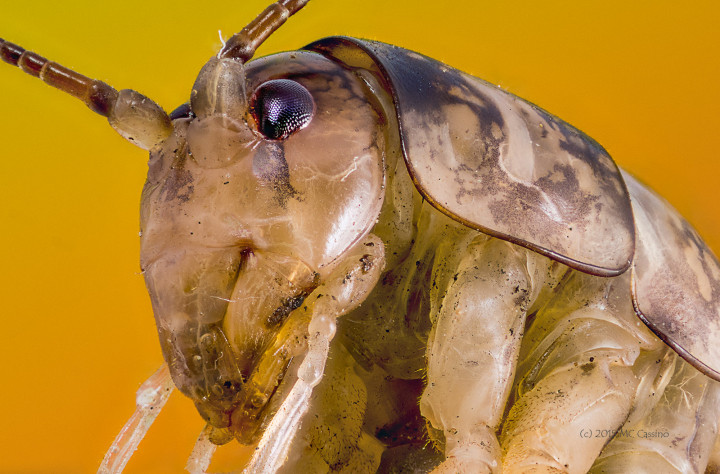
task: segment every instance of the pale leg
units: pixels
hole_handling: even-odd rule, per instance
[[[302,306],[291,313],[286,324],[296,320],[298,329],[303,326],[302,322],[307,321],[307,351],[297,370],[297,379],[264,433],[256,451],[245,471],[247,473],[275,472],[282,466],[288,457],[290,450],[303,419],[308,412],[314,387],[319,384],[323,377],[331,342],[336,330],[336,318],[354,309],[363,301],[376,285],[384,265],[384,247],[379,238],[371,234],[352,249],[329,278],[307,298]],[[277,350],[268,351],[269,357],[273,357],[280,352],[285,342],[279,341]],[[302,339],[304,335],[297,332],[297,338]],[[291,345],[297,343],[289,341]]]
[[[603,451],[590,472],[598,473],[647,473],[651,474],[676,472],[687,473],[704,473],[718,433],[718,421],[720,414],[720,384],[709,379],[672,352],[672,364],[670,369],[671,378],[664,390],[654,391],[638,403],[637,409],[645,412],[643,417],[631,417]],[[649,409],[642,407],[642,403],[650,405]]]
[[[441,432],[440,442],[444,434],[445,461],[434,472],[490,472],[500,468],[500,449],[495,433],[502,416],[508,394],[511,387],[526,314],[533,292],[527,251],[501,241],[490,239],[471,246],[459,266],[442,301],[428,346],[428,362],[427,385],[420,402],[421,413],[435,429]]]
[[[363,426],[368,394],[365,384],[355,371],[355,361],[336,339],[331,347],[323,379],[313,391],[309,403],[309,409],[295,436],[286,461],[278,472],[290,474],[305,472],[376,472],[384,447],[378,440],[363,431]]]
[[[515,401],[509,412],[502,430],[503,468],[504,473],[549,472],[585,473],[589,469],[614,432],[622,426],[631,411],[642,376],[636,373],[634,365],[644,355],[663,353],[663,345],[636,318],[631,306],[628,282],[620,278],[612,280],[574,273],[570,274],[553,297],[538,313],[523,342],[514,397]]]
[[[208,423],[201,432],[191,453],[186,464],[186,470],[191,474],[205,474],[208,469],[214,453],[217,447],[217,445],[211,442],[211,434],[213,429]]]
[[[136,410],[117,436],[104,458],[98,470],[99,474],[121,473],[141,441],[167,401],[174,388],[167,365],[163,364],[138,390],[136,396]]]
[[[506,473],[547,472],[564,472],[579,473],[586,472],[608,439],[607,430],[615,430],[621,426],[630,410],[637,383],[630,367],[615,366],[605,361],[600,361],[590,368],[575,367],[556,372],[543,379],[514,405],[509,415],[502,435],[503,449],[506,453],[503,462],[503,469]]]

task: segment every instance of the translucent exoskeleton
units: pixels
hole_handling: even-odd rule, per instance
[[[344,356],[340,354],[336,354],[332,360],[335,361],[331,365],[329,369],[335,370],[336,372],[329,371],[326,377],[329,380],[339,380],[337,375],[332,375],[337,373],[337,370],[342,370],[343,364],[348,362],[342,362],[347,360],[347,356]],[[537,332],[538,331],[536,328],[536,332],[528,332],[528,339],[526,339],[528,345],[527,348],[528,354],[530,354],[530,359],[536,361],[544,359],[533,354],[531,350],[533,348],[532,343],[533,339],[532,338],[534,334],[536,337],[541,338],[542,334],[538,337]],[[375,386],[375,393],[383,393],[390,394],[397,393],[398,388],[396,386],[394,392],[392,387],[381,387],[382,390],[378,390]],[[356,381],[346,379],[342,382],[349,387],[353,387],[357,386],[357,381]],[[412,390],[418,390],[418,387],[414,386],[409,387],[402,387],[409,390],[407,392],[413,394],[411,398],[418,395]],[[573,335],[572,340],[582,341],[581,334],[572,333],[572,330],[571,333]],[[692,390],[689,386],[685,393],[691,394],[690,396],[692,399],[693,394]],[[570,281],[569,283],[562,283],[565,285],[570,285],[569,288],[573,284],[578,284],[580,283]],[[582,282],[583,285],[591,287],[593,283],[589,282]],[[615,333],[614,331],[611,335],[614,337],[622,337],[617,334],[622,334],[621,332]],[[372,344],[359,344],[368,348],[372,348]],[[371,442],[368,448],[372,451],[370,448],[377,449],[377,445],[373,446]],[[398,450],[397,447],[393,452],[394,453],[402,453],[402,450]],[[365,389],[369,392],[373,392],[372,387]],[[517,413],[512,413],[510,419],[515,419],[514,416]],[[371,385],[370,381],[366,381],[364,385]],[[387,444],[389,443],[387,438],[382,441]],[[577,302],[581,300],[578,296],[574,301]],[[356,353],[353,360],[357,359],[359,357]],[[579,445],[583,447],[589,446],[586,444]],[[590,346],[583,346],[585,350]],[[649,345],[647,349],[649,352],[651,348]],[[344,346],[353,346],[349,343]],[[401,397],[397,396],[396,399],[402,399]],[[435,434],[436,437],[440,437],[436,432]],[[510,429],[505,432],[510,433]],[[579,447],[577,451],[582,451]],[[328,393],[326,392],[317,392],[320,393]],[[621,157],[619,161],[623,161]],[[578,342],[578,344],[582,344],[582,342]],[[551,315],[546,316],[551,318]],[[470,248],[474,248],[472,245]],[[359,368],[354,370],[360,370]],[[683,373],[679,372],[681,375]],[[606,439],[602,441],[606,441]]]

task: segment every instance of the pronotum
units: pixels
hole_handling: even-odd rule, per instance
[[[144,176],[144,154],[123,142],[79,104],[15,71],[5,70],[3,141],[10,165],[3,193],[6,248],[7,331],[5,378],[10,380],[6,403],[11,408],[6,425],[8,470],[45,461],[45,456],[20,456],[13,444],[41,446],[44,453],[77,449],[76,458],[47,455],[49,467],[94,466],[132,407],[132,392],[160,361],[153,326],[136,262],[136,201]],[[418,51],[499,84],[518,95],[530,99],[597,138],[623,166],[647,180],[693,222],[713,248],[719,248],[712,198],[701,193],[713,190],[712,149],[709,144],[717,119],[709,114],[718,98],[711,81],[718,73],[717,59],[706,53],[718,40],[711,28],[716,11],[677,12],[657,3],[650,12],[609,4],[598,10],[562,10],[560,5],[500,7],[460,4],[434,12],[431,5],[396,5],[405,13],[402,30],[386,5],[366,3],[352,12],[318,0],[311,8],[272,37],[260,54],[297,47],[333,33],[377,39]],[[145,5],[125,5],[132,14],[113,19],[112,30],[81,18],[96,7],[74,4],[67,7],[77,17],[58,21],[57,12],[32,5],[33,13],[6,10],[1,24],[4,37],[117,87],[132,87],[156,99],[168,110],[184,99],[199,67],[220,45],[213,32],[219,27],[227,38],[266,5],[262,1],[237,6],[217,4],[204,25],[195,10],[184,12],[181,4],[171,12]],[[173,428],[150,435],[131,467],[139,468],[144,455],[158,463],[172,463],[173,452],[163,459],[162,445],[179,445]],[[186,406],[195,425],[184,437],[189,447],[201,424]],[[115,273],[124,274],[124,283],[111,282]],[[447,32],[437,31],[438,23],[449,23]],[[156,39],[143,36],[154,28]],[[384,32],[379,15],[389,24]],[[352,17],[353,26],[342,23]]]

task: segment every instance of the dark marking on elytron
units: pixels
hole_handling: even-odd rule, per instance
[[[606,199],[611,198],[616,207],[627,201],[627,196],[624,189],[618,187],[618,182],[614,178],[617,169],[609,155],[597,141],[575,128],[549,114],[545,113],[548,117],[548,121],[560,131],[565,138],[559,142],[560,148],[575,156],[587,156],[593,158],[585,161],[591,168],[600,186],[602,196]],[[630,227],[635,226],[631,212],[620,216],[625,218],[623,224]],[[596,203],[597,215],[599,215],[602,208],[602,203]]]
[[[499,168],[500,148],[506,138],[504,122],[501,112],[491,100],[483,97],[484,106],[459,99],[448,101],[448,106],[459,105],[468,107],[478,119],[480,130],[474,130],[467,128],[464,132],[474,143],[475,147],[470,152],[476,159],[477,166],[474,168],[463,162],[453,169],[455,176],[454,181],[460,186],[456,195],[456,202],[460,205],[464,196],[490,195],[503,185],[498,179],[503,179],[501,168]],[[446,122],[446,116],[440,113],[441,107],[434,113],[438,116],[435,125],[440,126]],[[491,175],[491,179],[480,180],[481,189],[467,187],[471,184],[478,185],[477,177]],[[475,178],[474,183],[468,183],[462,176],[469,173]],[[501,134],[498,138],[493,135],[493,128]],[[461,136],[455,135],[455,141],[459,140]],[[437,88],[442,89],[438,84]]]
[[[633,263],[633,303],[637,314],[656,334],[691,364],[715,380],[720,380],[720,263],[689,223],[664,200],[640,184],[632,177],[625,173],[625,179],[631,192],[638,230],[636,258]]]
[[[479,79],[416,53],[382,43],[339,37],[323,39],[306,47],[340,60],[351,57],[349,50],[365,54],[376,64],[379,80],[388,85],[399,126],[402,150],[411,176],[421,194],[440,211],[474,229],[523,246],[587,273],[613,277],[628,269],[634,250],[634,229],[629,197],[618,168],[602,147],[581,132],[534,105]]]
[[[564,220],[572,222],[579,226],[586,226],[583,222],[590,211],[593,204],[597,204],[599,196],[583,193],[574,169],[570,165],[555,164],[551,171],[534,182],[535,188],[510,180],[500,164],[500,147],[506,142],[506,132],[500,111],[491,100],[485,98],[486,107],[482,107],[470,102],[458,100],[454,103],[468,106],[479,120],[480,130],[466,129],[465,134],[473,138],[476,148],[470,151],[475,158],[471,161],[477,163],[475,169],[463,162],[453,170],[459,189],[456,195],[456,200],[459,205],[464,196],[501,196],[511,189],[510,198],[503,200],[497,199],[488,206],[497,222],[506,222],[508,226],[513,227],[519,224],[518,220],[528,221],[527,212],[540,213],[534,204],[543,199],[538,188],[562,198]],[[466,180],[462,178],[468,174],[482,178],[474,182],[472,188],[466,187]],[[516,216],[507,211],[515,206],[520,206],[524,212]],[[565,225],[556,225],[552,232],[562,234],[566,232]],[[536,232],[547,232],[547,222],[534,228]],[[502,132],[497,139],[493,133],[493,128]],[[536,218],[530,218],[530,222],[539,222],[541,215]],[[588,152],[577,145],[577,153]],[[438,124],[445,121],[438,119]],[[566,148],[571,149],[569,143]]]
[[[589,215],[591,211],[591,206],[598,203],[599,196],[582,193],[580,186],[575,170],[571,166],[567,165],[556,164],[553,168],[553,172],[538,179],[537,184],[543,189],[547,189],[551,190],[553,194],[565,196],[565,201],[571,205],[564,210],[568,221],[582,225],[583,217]],[[562,179],[558,180],[557,176],[562,176]]]

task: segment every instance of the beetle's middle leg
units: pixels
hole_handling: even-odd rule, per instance
[[[427,349],[428,364],[427,385],[420,402],[421,413],[436,431],[434,438],[440,443],[444,440],[446,459],[435,472],[469,472],[494,471],[500,467],[500,450],[496,435],[512,383],[527,310],[543,289],[551,288],[560,269],[548,260],[519,247],[499,240],[480,237],[473,241],[451,278],[445,294],[440,301]]]
[[[630,302],[629,275],[608,279],[571,272],[554,294],[537,313],[526,331],[518,367],[514,395],[515,401],[505,420],[501,436],[504,472],[587,472],[600,452],[626,420],[635,402],[637,392],[643,381],[654,380],[662,365],[653,363],[665,354],[665,346],[636,318]]]

